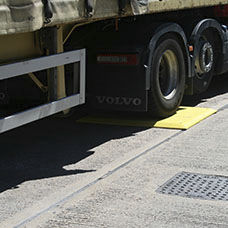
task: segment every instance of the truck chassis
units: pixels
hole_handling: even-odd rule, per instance
[[[28,74],[41,90],[48,91],[47,103],[32,109],[5,117],[0,120],[0,133],[73,107],[77,105],[85,103],[85,92],[87,93],[89,102],[98,109],[113,110],[144,111],[157,116],[164,117],[174,114],[178,108],[184,94],[200,93],[206,90],[213,75],[218,75],[228,71],[228,30],[225,24],[228,13],[226,1],[179,1],[169,0],[156,2],[152,0],[147,1],[146,7],[137,0],[132,0],[131,5],[124,1],[110,0],[105,11],[101,13],[103,0],[91,1],[84,5],[79,0],[77,7],[77,15],[73,18],[67,18],[70,14],[63,18],[59,17],[60,8],[64,11],[70,0],[60,4],[54,1],[46,0],[23,8],[12,6],[12,11],[5,11],[15,13],[14,19],[21,21],[29,19],[29,24],[24,23],[25,27],[16,28],[14,22],[8,24],[14,27],[8,29],[0,28],[1,52],[0,80],[2,82],[21,75]],[[37,18],[21,18],[23,9],[39,9],[43,6],[44,14],[38,24],[34,22]],[[73,75],[73,79],[70,83],[72,94],[66,96],[66,90],[69,85],[65,85],[66,64],[74,64],[70,71]],[[42,85],[39,80],[32,72],[37,72],[45,69],[49,80],[47,88]],[[16,36],[29,45],[18,45],[14,48]],[[89,39],[83,39],[83,30],[88,31]],[[86,49],[88,62],[85,61]],[[26,15],[30,15],[30,11],[25,11]],[[88,78],[88,86],[84,84]],[[137,36],[136,42],[131,41]],[[122,26],[127,20],[127,26]],[[32,20],[35,26],[31,25]]]

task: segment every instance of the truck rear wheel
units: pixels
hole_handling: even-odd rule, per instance
[[[162,117],[166,117],[171,115],[175,113],[179,106],[182,100],[184,92],[185,84],[185,63],[182,49],[175,36],[171,35],[167,35],[159,42],[157,46],[153,55],[152,63],[151,76],[151,88],[149,92],[149,101],[148,108],[149,112],[156,116]]]

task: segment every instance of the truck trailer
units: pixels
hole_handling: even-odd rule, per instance
[[[61,112],[67,113],[71,108],[85,103],[93,109],[122,111],[143,112],[156,116],[165,117],[175,114],[185,94],[191,95],[204,92],[208,87],[213,76],[220,75],[228,71],[228,30],[227,26],[228,10],[228,0],[94,0],[0,0],[0,7],[0,111],[0,133],[4,132],[27,123]]]

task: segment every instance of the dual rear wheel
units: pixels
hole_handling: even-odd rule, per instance
[[[151,114],[161,117],[166,117],[175,113],[181,103],[184,94],[186,73],[186,65],[182,45],[175,35],[167,34],[159,41],[153,55],[151,67],[151,88],[149,92],[149,102],[148,109]],[[216,43],[213,37],[212,31],[207,29],[200,34],[199,39],[195,44],[193,60],[194,71],[193,84],[193,93],[198,94],[204,92],[208,87],[215,71],[215,63],[217,59],[216,48]]]

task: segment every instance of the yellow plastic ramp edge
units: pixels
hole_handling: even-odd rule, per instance
[[[111,117],[106,117],[98,116],[100,117],[91,116],[87,116],[78,120],[77,121],[77,122],[82,123],[91,123],[96,124],[115,125],[126,126],[149,127],[164,128],[175,129],[179,129],[184,130],[188,129],[201,121],[206,118],[217,112],[218,111],[213,109],[207,108],[191,107],[187,107],[181,106],[175,114],[167,118],[166,118],[159,120],[147,117],[130,118],[126,118],[116,117],[117,118]]]
[[[172,116],[156,122],[155,127],[167,128],[180,129],[186,130],[215,113],[218,111],[213,109],[208,108],[190,107],[180,107],[178,111]]]

